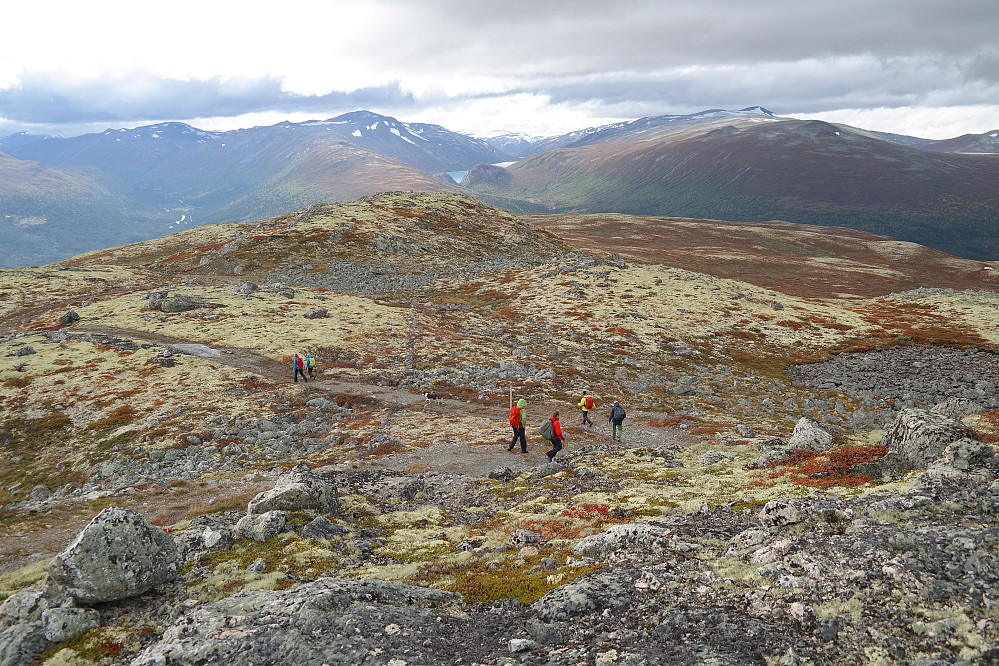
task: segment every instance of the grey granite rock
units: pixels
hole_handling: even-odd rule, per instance
[[[46,568],[50,582],[80,603],[89,604],[120,600],[140,594],[174,578],[180,566],[180,554],[174,538],[162,530],[149,524],[136,513],[126,509],[112,507],[104,510],[93,519],[66,549],[55,557]]]
[[[276,510],[288,511],[310,509],[334,516],[340,514],[340,505],[333,485],[314,474],[308,464],[300,463],[278,478],[273,489],[259,494],[249,502],[247,512],[250,516]]]

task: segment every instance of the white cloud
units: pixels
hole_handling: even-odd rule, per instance
[[[649,115],[762,105],[782,114],[843,114],[847,118],[899,124],[888,129],[902,133],[911,126],[933,131],[983,132],[996,125],[983,111],[999,106],[999,5],[992,0],[847,0],[835,2],[700,0],[609,4],[601,0],[507,0],[502,2],[301,0],[281,6],[259,2],[177,0],[164,6],[118,0],[64,1],[8,4],[4,9],[4,38],[0,42],[0,128],[73,128],[167,120],[213,119],[216,128],[232,128],[248,119],[328,117],[359,108],[478,133],[504,127],[545,134]]]

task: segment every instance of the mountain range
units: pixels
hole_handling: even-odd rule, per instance
[[[777,117],[762,106],[735,111],[713,109],[696,114],[660,116],[581,130],[556,137],[538,138],[509,133],[478,139],[431,124],[407,123],[363,110],[327,119],[213,133],[173,122],[67,138],[14,135],[0,139],[0,265],[42,264],[81,252],[157,237],[197,223],[254,221],[322,202],[343,202],[384,191],[465,191],[487,203],[517,212],[614,213],[716,219],[748,223],[776,220],[848,227],[912,241],[964,257],[982,259],[999,257],[999,131],[938,141],[870,132],[842,125]],[[466,171],[460,187],[445,173]],[[492,165],[515,161],[507,170]]]

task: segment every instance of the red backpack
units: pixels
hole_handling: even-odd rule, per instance
[[[510,425],[515,428],[519,428],[521,425],[520,418],[520,414],[521,408],[517,406],[511,407],[509,418]]]
[[[585,405],[587,410],[593,409],[594,403],[593,397],[591,396],[586,396],[585,401]]]
[[[298,369],[302,369],[303,367],[303,362],[301,358],[302,357],[296,357],[295,362],[295,368]]]

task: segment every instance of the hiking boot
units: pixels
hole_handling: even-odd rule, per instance
[[[513,451],[513,446],[511,445],[512,446],[509,446],[505,449],[509,452],[510,451]]]

